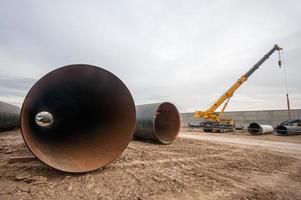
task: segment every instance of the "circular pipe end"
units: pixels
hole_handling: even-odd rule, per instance
[[[247,129],[249,133],[253,134],[254,135],[261,134],[262,132],[263,131],[261,126],[257,123],[253,123],[255,122],[251,123],[250,124]]]
[[[288,130],[285,126],[281,125],[279,126],[277,126],[276,129],[277,134],[286,136],[287,134],[288,136]]]
[[[39,112],[35,117],[35,120],[36,124],[40,126],[41,127],[47,127],[51,126],[53,122],[53,118],[52,114],[46,111],[41,111],[43,112]]]
[[[106,165],[118,157],[125,149],[132,138],[136,123],[135,116],[135,107],[133,99],[128,89],[120,79],[108,71],[96,66],[81,64],[67,66],[54,70],[43,77],[31,88],[24,101],[21,113],[21,129],[23,138],[26,144],[36,157],[46,164],[56,169],[63,171],[76,173],[92,171]]]
[[[155,130],[155,134],[157,138],[160,142],[164,144],[168,144],[172,142],[177,137],[180,130],[180,126],[181,122],[180,115],[177,109],[173,104],[168,102],[163,102],[165,103],[160,104],[156,112],[155,120],[155,126],[154,124]]]

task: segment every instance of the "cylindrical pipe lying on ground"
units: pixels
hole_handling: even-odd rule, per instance
[[[68,172],[85,172],[95,170],[108,164],[120,155],[125,149],[133,136],[136,121],[135,116],[135,105],[131,93],[122,81],[112,73],[96,66],[81,64],[76,64],[63,67],[55,70],[42,77],[31,89],[27,95],[23,104],[21,114],[21,128],[23,137],[25,142],[34,155],[44,163],[56,169]]]
[[[0,131],[3,131],[13,129],[19,127],[20,109],[19,107],[15,106],[2,102],[0,102]]]
[[[250,123],[247,129],[250,134],[255,135],[267,134],[272,133],[274,129],[273,126],[269,125],[263,125],[253,122],[254,123]]]
[[[168,102],[164,102],[162,103],[148,104],[140,105],[136,105],[136,127],[135,131],[134,136],[139,139],[146,139],[156,141],[164,144],[168,144],[172,142],[177,136],[179,132],[181,120],[180,119],[180,115],[176,107],[172,104]]]
[[[281,125],[276,127],[276,131],[278,134],[278,135],[282,136],[297,135],[301,134],[301,127],[299,126],[293,126]]]

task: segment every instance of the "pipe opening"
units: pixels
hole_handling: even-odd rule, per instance
[[[41,111],[43,112],[39,112],[35,117],[35,120],[36,124],[42,127],[47,127],[51,126],[53,122],[53,118],[52,114],[46,111]]]
[[[262,127],[257,123],[251,123],[248,127],[247,129],[249,133],[250,132],[252,134],[258,134],[262,133]]]
[[[180,128],[180,117],[179,113],[177,109],[173,104],[166,102],[161,104],[157,110],[155,118],[155,133],[159,141],[163,143],[169,143],[173,141],[177,136],[179,132]]]
[[[281,135],[288,135],[288,130],[285,126],[281,125],[276,128],[276,132]]]
[[[63,171],[74,172],[84,172],[94,170],[104,166],[109,163],[121,154],[127,146],[132,137],[135,126],[135,107],[132,96],[126,86],[113,74],[101,68],[89,65],[70,65],[58,69],[51,72],[38,81],[32,88],[25,99],[22,109],[21,118],[21,126],[23,137],[30,150],[42,161],[50,166]],[[54,118],[50,126],[46,128],[35,122],[36,115],[42,110],[47,110]]]

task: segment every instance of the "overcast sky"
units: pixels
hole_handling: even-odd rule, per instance
[[[25,96],[35,81],[53,69],[69,64],[84,63],[103,67],[118,76],[129,88],[137,104],[165,101],[174,102],[182,112],[193,111],[206,108],[228,89],[233,83],[277,43],[285,49],[284,56],[292,108],[301,108],[301,1],[274,0],[240,1],[165,0],[101,1],[78,1],[74,0],[40,1],[3,0],[0,4],[0,100],[16,105],[21,106]],[[278,55],[274,53],[246,83],[239,88],[229,103],[228,110],[286,109],[286,105],[283,69],[277,66]]]

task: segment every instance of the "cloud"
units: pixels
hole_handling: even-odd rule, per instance
[[[36,80],[31,78],[17,77],[6,76],[0,75],[0,101],[4,101],[18,106],[21,106],[22,103],[24,98],[32,85],[33,85],[35,81]]]
[[[0,77],[10,76],[19,80],[9,80],[0,86],[1,98],[16,102],[20,105],[30,86],[43,75],[58,67],[74,63],[85,63],[97,65],[111,71],[123,80],[132,93],[137,103],[145,103],[161,101],[171,101],[177,104],[182,111],[191,111],[204,108],[216,99],[269,50],[277,43],[285,48],[285,57],[289,88],[292,98],[301,95],[300,63],[299,53],[301,49],[301,29],[299,20],[301,16],[301,3],[297,1],[255,1],[243,2],[234,0],[230,1],[201,1],[197,0],[143,1],[132,0],[124,1],[68,1],[46,2],[30,0],[25,2],[14,0],[1,2],[0,11]],[[283,71],[277,67],[277,56],[275,53],[237,92],[229,105],[229,109],[236,110],[275,109],[282,106],[285,101],[281,98],[284,92]],[[293,99],[295,108],[301,108],[301,100]],[[34,80],[21,80],[17,77],[27,77]],[[257,96],[268,92],[269,96]],[[253,101],[258,98],[262,101]]]

